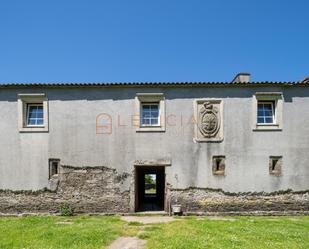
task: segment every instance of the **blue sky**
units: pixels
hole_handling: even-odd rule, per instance
[[[299,80],[309,75],[309,0],[212,0],[158,0],[154,1],[146,0],[83,0],[55,0],[51,1],[36,0],[2,0],[0,4],[0,82],[87,82],[150,81],[230,81],[237,72],[251,72],[253,81],[288,81]]]

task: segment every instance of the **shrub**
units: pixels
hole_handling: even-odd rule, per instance
[[[73,214],[73,208],[67,203],[65,203],[61,205],[59,211],[60,211],[60,215],[63,216],[72,216]]]

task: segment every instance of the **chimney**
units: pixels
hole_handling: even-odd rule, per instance
[[[250,82],[250,73],[238,73],[234,78],[232,81],[232,83],[243,83]]]

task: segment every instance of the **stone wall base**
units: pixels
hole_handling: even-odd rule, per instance
[[[130,213],[130,205],[133,201],[129,199],[134,197],[134,192],[130,193],[130,184],[132,181],[132,175],[126,173],[120,174],[114,169],[103,167],[83,167],[61,166],[60,172],[57,176],[53,176],[50,182],[51,190],[29,191],[20,191],[0,190],[0,215],[19,214],[28,214],[43,213],[54,214],[59,213],[60,207],[64,204],[69,204],[73,209],[75,213],[110,214],[125,214]],[[166,200],[171,200],[171,205],[176,204],[181,204],[183,213],[187,215],[193,214],[196,215],[309,215],[309,191],[298,192],[288,191],[283,191],[275,193],[226,193],[220,190],[195,188],[181,189],[174,189],[168,188],[167,193],[171,196],[166,196]]]
[[[62,166],[59,175],[55,176],[50,180],[53,191],[47,190],[33,191],[15,191],[5,190],[0,191],[0,213],[31,213],[40,212],[57,213],[63,204],[69,204],[76,213],[103,212],[115,213],[118,212],[129,212],[129,205],[130,198],[129,191],[124,189],[123,185],[129,178],[129,174],[118,174],[116,170],[105,167],[88,167],[80,168],[68,166]]]
[[[287,191],[283,191],[276,193],[225,193],[222,191],[218,191],[206,189],[192,188],[177,190],[171,190],[171,202],[175,204],[181,204],[183,212],[187,214],[219,215],[286,215],[309,214],[309,191],[299,192]]]

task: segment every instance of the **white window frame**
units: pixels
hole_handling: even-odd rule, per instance
[[[140,122],[140,126],[143,127],[156,127],[160,126],[160,103],[158,102],[142,102],[140,106],[141,107],[140,114],[141,112]],[[158,123],[156,124],[143,124],[143,107],[146,106],[154,106],[152,105],[157,105],[158,107]]]
[[[27,106],[26,121],[27,128],[28,127],[44,127],[44,118],[45,120],[44,113],[44,107],[42,102],[42,104],[40,103],[28,103]],[[40,125],[36,124],[36,125],[29,124],[29,120],[30,108],[32,106],[42,106],[43,108],[43,124],[38,124]]]
[[[265,101],[259,101],[258,100],[257,105],[262,104],[271,104],[272,114],[272,118],[273,122],[271,123],[259,123],[258,121],[258,117],[259,117],[257,113],[257,125],[272,125],[276,124],[276,117],[275,106],[274,108],[275,103],[272,101],[267,101],[263,100]],[[262,117],[265,119],[265,116]]]
[[[48,100],[45,94],[43,93],[20,93],[22,94],[18,94],[18,114],[19,132],[48,132],[49,130],[48,113]],[[37,105],[39,104],[43,105],[43,125],[28,125],[28,116],[29,114],[28,105]]]
[[[135,100],[136,104],[136,115],[138,118],[138,124],[139,124],[136,128],[137,133],[138,132],[164,132],[165,130],[165,101],[164,94],[162,93],[137,93],[136,96]],[[159,111],[158,125],[143,125],[142,122],[142,105],[151,104],[153,103],[158,103]]]
[[[283,110],[283,96],[282,92],[256,92],[253,96],[253,109],[252,113],[253,117],[252,116],[253,122],[253,131],[262,131],[267,130],[280,131],[282,130]],[[273,123],[258,123],[257,117],[258,103],[262,103],[264,102],[268,102],[266,103],[272,102],[273,110]]]

